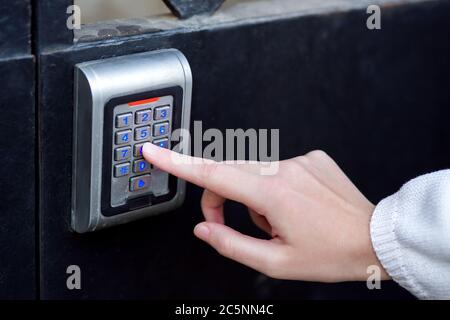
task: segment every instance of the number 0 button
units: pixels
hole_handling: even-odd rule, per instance
[[[125,144],[131,141],[131,130],[126,130],[124,131],[120,131],[116,133],[115,137],[115,141],[117,145]]]

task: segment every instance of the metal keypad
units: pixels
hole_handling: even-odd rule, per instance
[[[168,185],[169,174],[153,167],[142,158],[142,147],[145,142],[150,142],[165,148],[169,148],[172,122],[173,96],[164,96],[140,101],[133,101],[127,104],[119,105],[114,108],[113,145],[112,153],[111,202],[112,207],[123,205],[128,199],[149,194],[160,196],[169,193]]]

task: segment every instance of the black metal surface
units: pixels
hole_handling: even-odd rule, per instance
[[[165,4],[169,7],[173,14],[182,19],[188,18],[198,14],[211,14],[215,12],[222,4],[226,0],[163,0]]]
[[[189,185],[185,204],[181,209],[163,215],[91,234],[77,235],[69,232],[71,186],[73,81],[73,65],[79,62],[161,48],[178,48],[186,55],[191,65],[194,81],[192,120],[203,120],[203,128],[280,128],[280,149],[282,158],[293,157],[317,148],[325,149],[337,161],[369,199],[375,202],[394,192],[408,179],[420,174],[450,166],[449,88],[450,84],[450,44],[447,40],[450,29],[450,1],[438,1],[383,9],[383,30],[370,32],[365,26],[366,12],[361,11],[302,17],[199,31],[147,35],[87,45],[41,55],[40,91],[41,195],[41,294],[44,299],[89,298],[268,298],[383,298],[392,297],[411,298],[408,294],[392,283],[380,291],[368,291],[363,284],[318,285],[270,280],[246,268],[223,258],[192,236],[192,227],[202,219],[199,204],[201,192],[199,188]],[[244,232],[257,234],[241,206],[230,203],[227,218],[228,223]],[[82,271],[82,290],[67,290],[65,269],[72,264],[79,265]]]
[[[1,179],[0,188],[0,299],[34,299],[36,294],[35,281],[35,155],[34,77],[34,59],[30,55],[0,60],[0,110],[1,114],[0,121],[0,152],[1,156],[0,175]]]
[[[7,57],[13,55],[30,53],[30,43],[31,39],[30,35],[31,29],[31,9],[30,0],[9,0],[11,1],[1,0],[0,3],[0,59],[3,57]]]
[[[73,42],[73,31],[67,27],[67,20],[71,14],[66,13],[69,6],[73,5],[74,1],[72,0],[60,0],[56,1],[48,0],[38,0],[33,3],[33,10],[35,10],[35,19],[36,23],[34,27],[34,39],[36,51],[41,52],[47,49],[53,49],[71,45]]]

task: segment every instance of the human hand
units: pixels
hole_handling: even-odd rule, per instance
[[[328,155],[321,151],[314,151],[302,156],[279,162],[279,169],[277,175],[267,176],[259,175],[261,164],[233,164],[195,158],[184,155],[146,143],[143,148],[143,154],[146,160],[161,169],[204,188],[201,206],[206,221],[197,225],[194,230],[196,236],[209,244],[224,256],[239,262],[274,278],[310,281],[333,282],[367,280],[367,267],[373,265],[379,266],[382,273],[382,279],[390,278],[379,262],[372,247],[369,228],[370,220],[375,207],[361,193]],[[223,203],[228,199],[242,203],[248,207],[251,217],[255,224],[271,236],[270,240],[258,239],[240,233],[224,225]]]

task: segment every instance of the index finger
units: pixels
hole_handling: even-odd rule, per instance
[[[143,155],[146,160],[162,170],[202,187],[229,199],[240,202],[262,213],[267,206],[267,197],[264,186],[266,182],[263,177],[240,170],[235,166],[232,165],[205,159],[193,157],[175,152],[146,142],[143,147]]]

